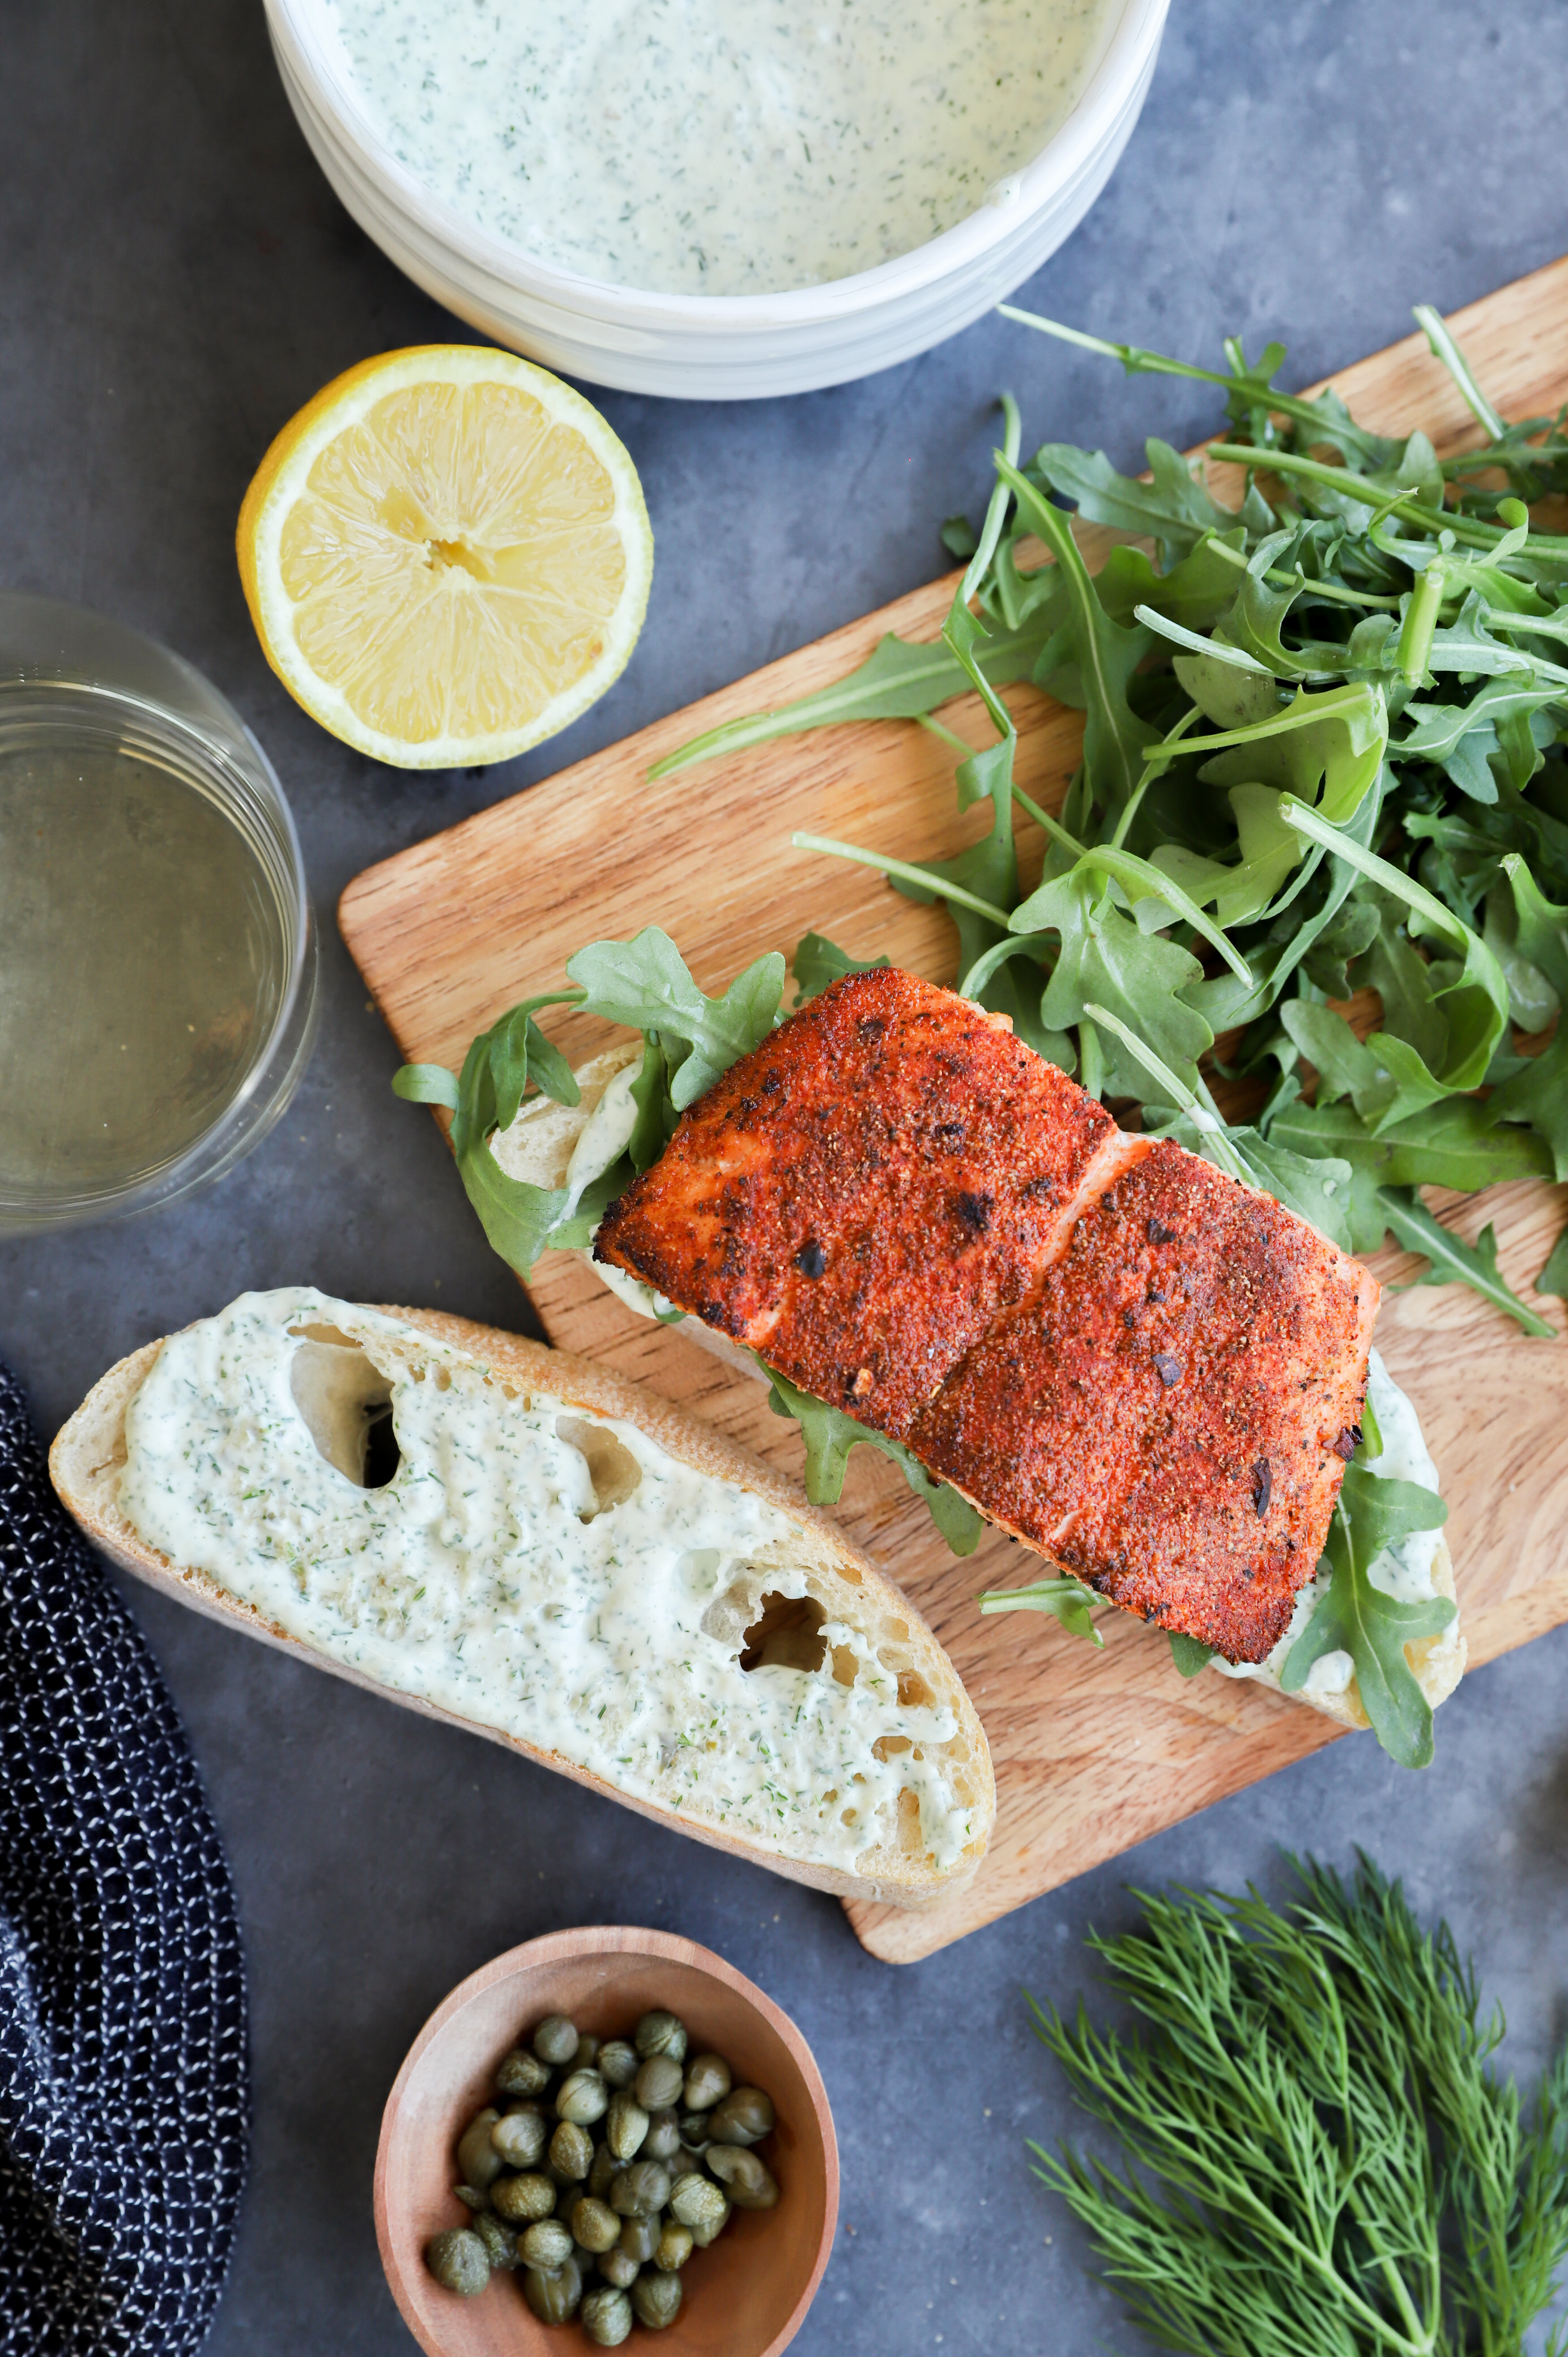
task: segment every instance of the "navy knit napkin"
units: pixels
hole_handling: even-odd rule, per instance
[[[232,1886],[183,1731],[145,1645],[100,1564],[57,1501],[16,1381],[0,1367],[0,2351],[6,2357],[186,2357],[208,2332],[226,2271],[245,2170],[249,2086],[243,1971]]]

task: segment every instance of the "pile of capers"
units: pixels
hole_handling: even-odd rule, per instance
[[[435,2234],[424,2254],[430,2271],[446,2288],[468,2296],[485,2289],[493,2270],[521,2271],[523,2298],[545,2324],[577,2319],[592,2343],[612,2349],[627,2340],[635,2320],[656,2331],[671,2324],[682,2306],[682,2270],[693,2249],[707,2246],[725,2230],[734,2209],[768,2210],[779,2201],[779,2184],[755,2148],[775,2126],[773,2104],[757,2087],[735,2086],[727,2061],[708,2051],[689,2059],[687,2029],[672,2012],[650,2011],[639,2019],[631,2039],[600,2040],[552,2014],[501,2060],[495,2075],[499,2101],[477,2113],[457,2141],[458,2197],[472,2212],[470,2224]]]

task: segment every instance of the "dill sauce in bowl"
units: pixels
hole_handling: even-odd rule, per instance
[[[283,1109],[305,1065],[313,1031],[316,945],[294,823],[270,764],[232,708],[188,665],[134,630],[54,600],[0,592],[0,1231],[14,1232],[148,1209],[220,1175],[254,1144]]]
[[[761,397],[843,382],[920,352],[982,314],[1054,252],[1100,193],[1135,124],[1154,70],[1169,0],[813,0],[780,9],[773,0],[264,0],[285,91],[325,174],[349,211],[415,283],[493,339],[587,381],[681,398]]]

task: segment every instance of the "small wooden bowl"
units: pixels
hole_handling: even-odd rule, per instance
[[[374,2207],[381,2260],[399,2310],[427,2357],[566,2357],[592,2347],[578,2325],[544,2327],[530,2312],[515,2280],[498,2273],[485,2292],[468,2299],[442,2288],[423,2266],[423,2246],[435,2232],[467,2222],[455,2193],[455,2142],[471,2115],[492,2098],[493,2073],[503,2054],[549,2012],[561,2012],[600,2038],[628,2034],[642,2012],[661,2007],[678,2013],[690,2029],[693,2050],[723,2052],[740,2083],[759,2085],[774,2101],[778,2124],[763,2151],[780,2185],[780,2202],[771,2212],[736,2212],[724,2234],[682,2271],[687,2298],[676,2322],[655,2335],[636,2325],[631,2342],[671,2357],[779,2357],[800,2329],[826,2265],[835,2231],[839,2186],[836,2140],[826,2092],[810,2050],[792,2021],[759,1989],[709,1950],[654,1931],[596,1927],[549,1934],[509,1952],[462,1982],[430,2018],[412,2046],[386,2103],[375,2171]]]

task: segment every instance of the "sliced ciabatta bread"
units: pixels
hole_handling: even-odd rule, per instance
[[[435,1312],[374,1309],[294,1288],[242,1297],[223,1312],[137,1352],[106,1374],[60,1433],[50,1457],[57,1490],[89,1535],[120,1565],[192,1606],[411,1706],[469,1727],[681,1830],[824,1890],[907,1906],[932,1904],[974,1872],[993,1826],[994,1790],[985,1737],[961,1683],[929,1629],[873,1562],[785,1479],[703,1425],[621,1377],[540,1344]]]

